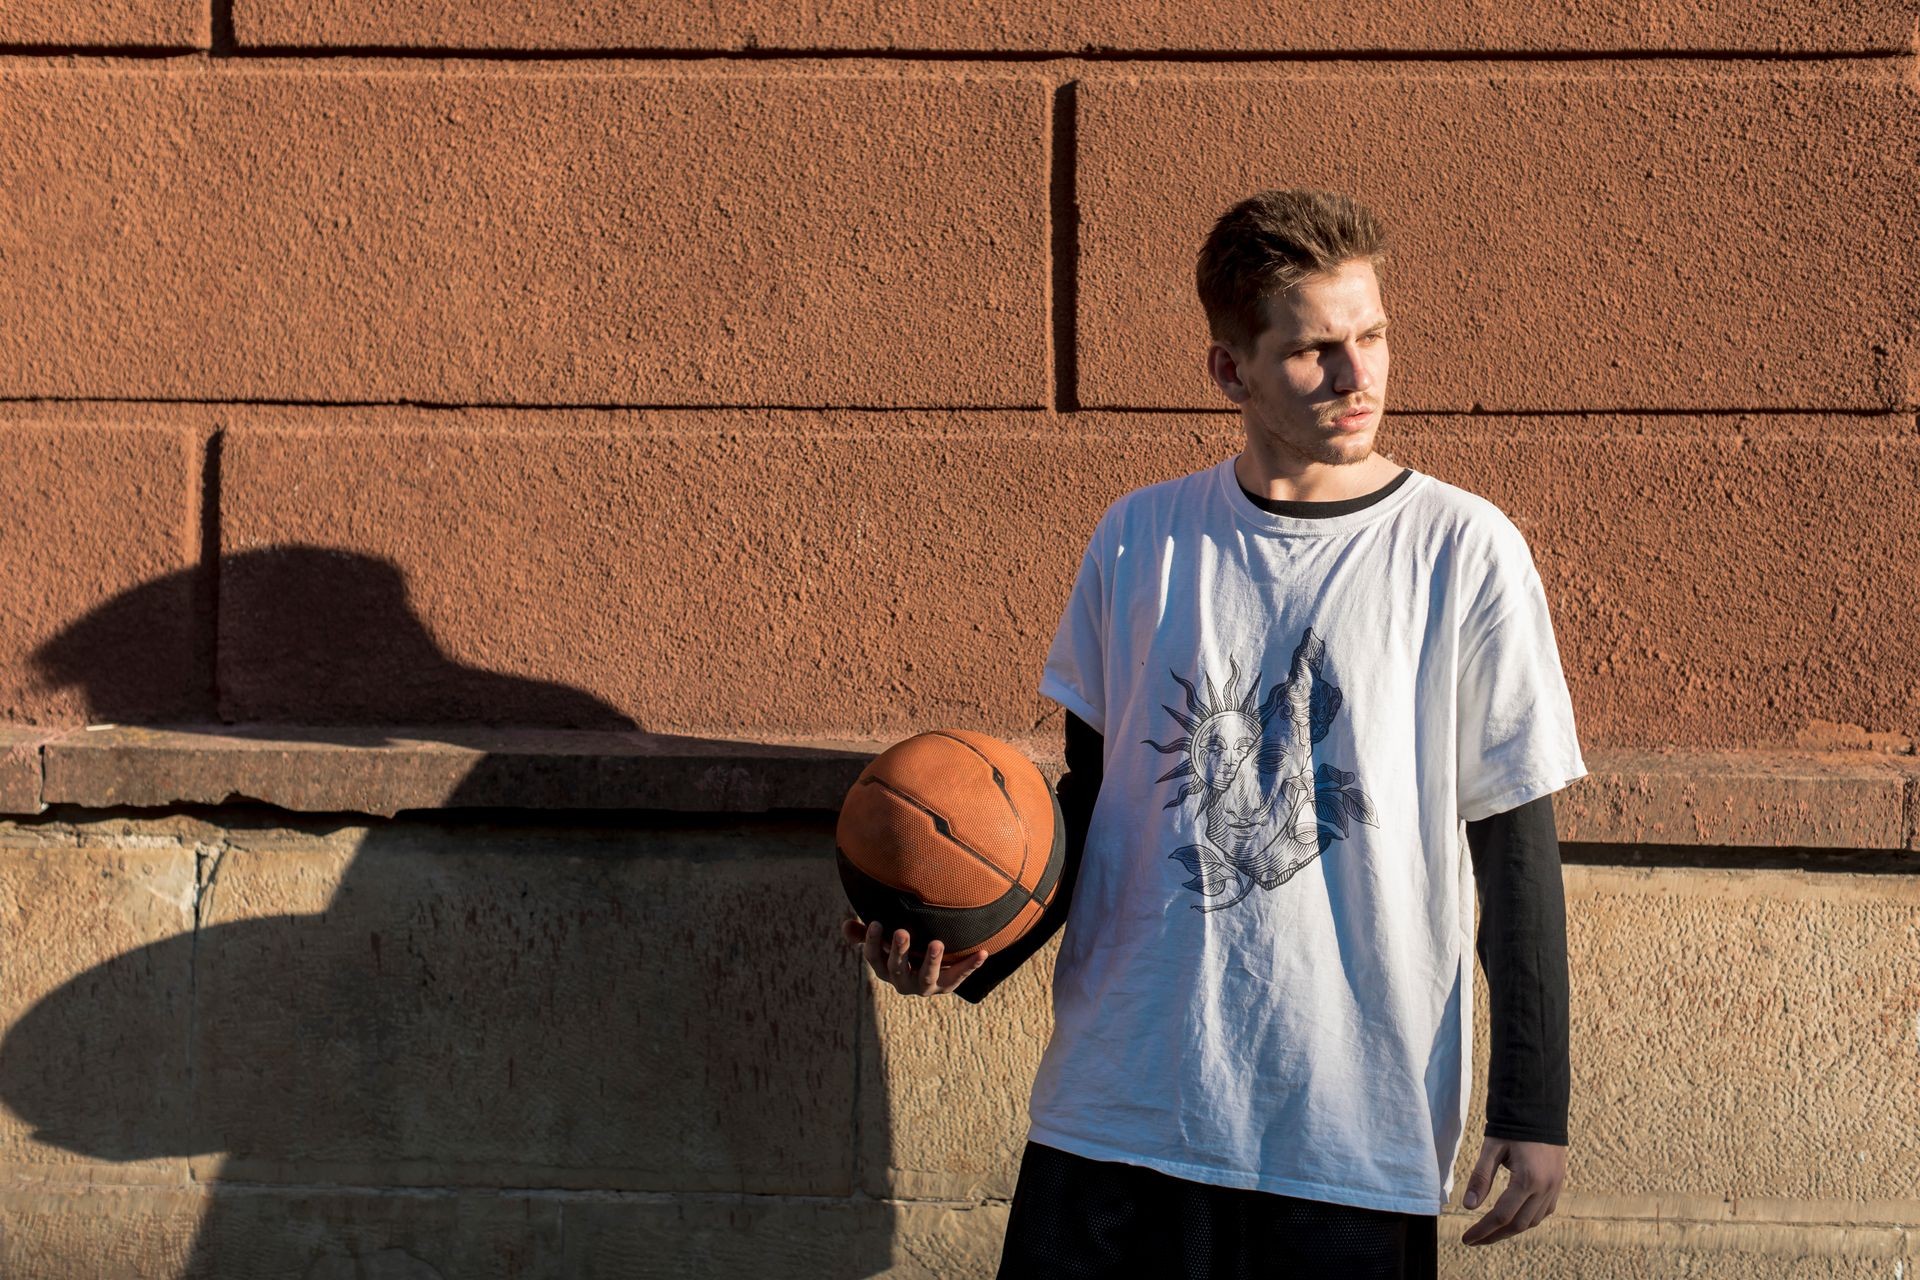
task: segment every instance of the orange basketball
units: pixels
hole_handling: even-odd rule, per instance
[[[915,962],[934,938],[945,944],[943,964],[983,948],[996,952],[1028,931],[1054,897],[1064,864],[1064,825],[1053,793],[1038,769],[1017,749],[986,735],[964,730],[939,730],[916,735],[889,748],[867,766],[848,794],[839,815],[836,834],[839,872],[851,905],[863,923],[879,921],[888,932],[907,929]]]

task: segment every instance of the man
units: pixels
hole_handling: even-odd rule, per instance
[[[1043,926],[1000,954],[942,969],[936,943],[913,971],[905,932],[848,924],[876,971],[904,992],[981,998],[1068,919],[1054,977],[1055,1029],[1033,1089],[1030,1132],[1006,1234],[1002,1277],[1107,1275],[1405,1277],[1435,1274],[1437,1213],[1446,1204],[1468,1096],[1473,895],[1482,899],[1478,949],[1490,980],[1492,1048],[1487,1135],[1463,1202],[1477,1208],[1504,1164],[1508,1187],[1462,1239],[1487,1244],[1531,1228],[1551,1212],[1565,1174],[1567,1076],[1564,908],[1549,795],[1585,773],[1541,583],[1522,535],[1492,503],[1375,453],[1390,361],[1377,271],[1385,241],[1367,209],[1330,193],[1275,190],[1244,201],[1219,218],[1200,253],[1196,281],[1210,329],[1209,374],[1241,414],[1247,443],[1238,457],[1122,497],[1096,525],[1047,661],[1040,688],[1067,710],[1067,774],[1058,786],[1075,864]]]

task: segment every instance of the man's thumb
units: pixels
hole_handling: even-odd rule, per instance
[[[1491,1187],[1495,1171],[1498,1166],[1498,1143],[1488,1143],[1482,1149],[1468,1181],[1464,1196],[1464,1206],[1468,1209],[1476,1209]]]

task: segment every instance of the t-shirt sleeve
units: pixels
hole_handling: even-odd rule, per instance
[[[1103,552],[1109,520],[1105,517],[1096,528],[1080,564],[1073,588],[1056,630],[1042,674],[1039,691],[1073,713],[1098,733],[1106,732],[1105,681],[1105,626],[1108,586],[1106,560]]]
[[[1458,682],[1457,801],[1460,818],[1473,822],[1555,792],[1586,773],[1544,590],[1530,553],[1518,530],[1507,524],[1496,541],[1493,564],[1464,621]]]

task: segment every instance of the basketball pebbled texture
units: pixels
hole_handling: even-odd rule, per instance
[[[894,745],[869,764],[849,792],[836,824],[837,865],[851,904],[863,922],[879,921],[888,931],[907,929],[916,959],[932,939],[943,941],[948,961],[981,949],[996,950],[1019,938],[1040,918],[1057,888],[1064,859],[1064,828],[1054,795],[1037,768],[1018,749],[982,733],[944,729],[921,734]]]

